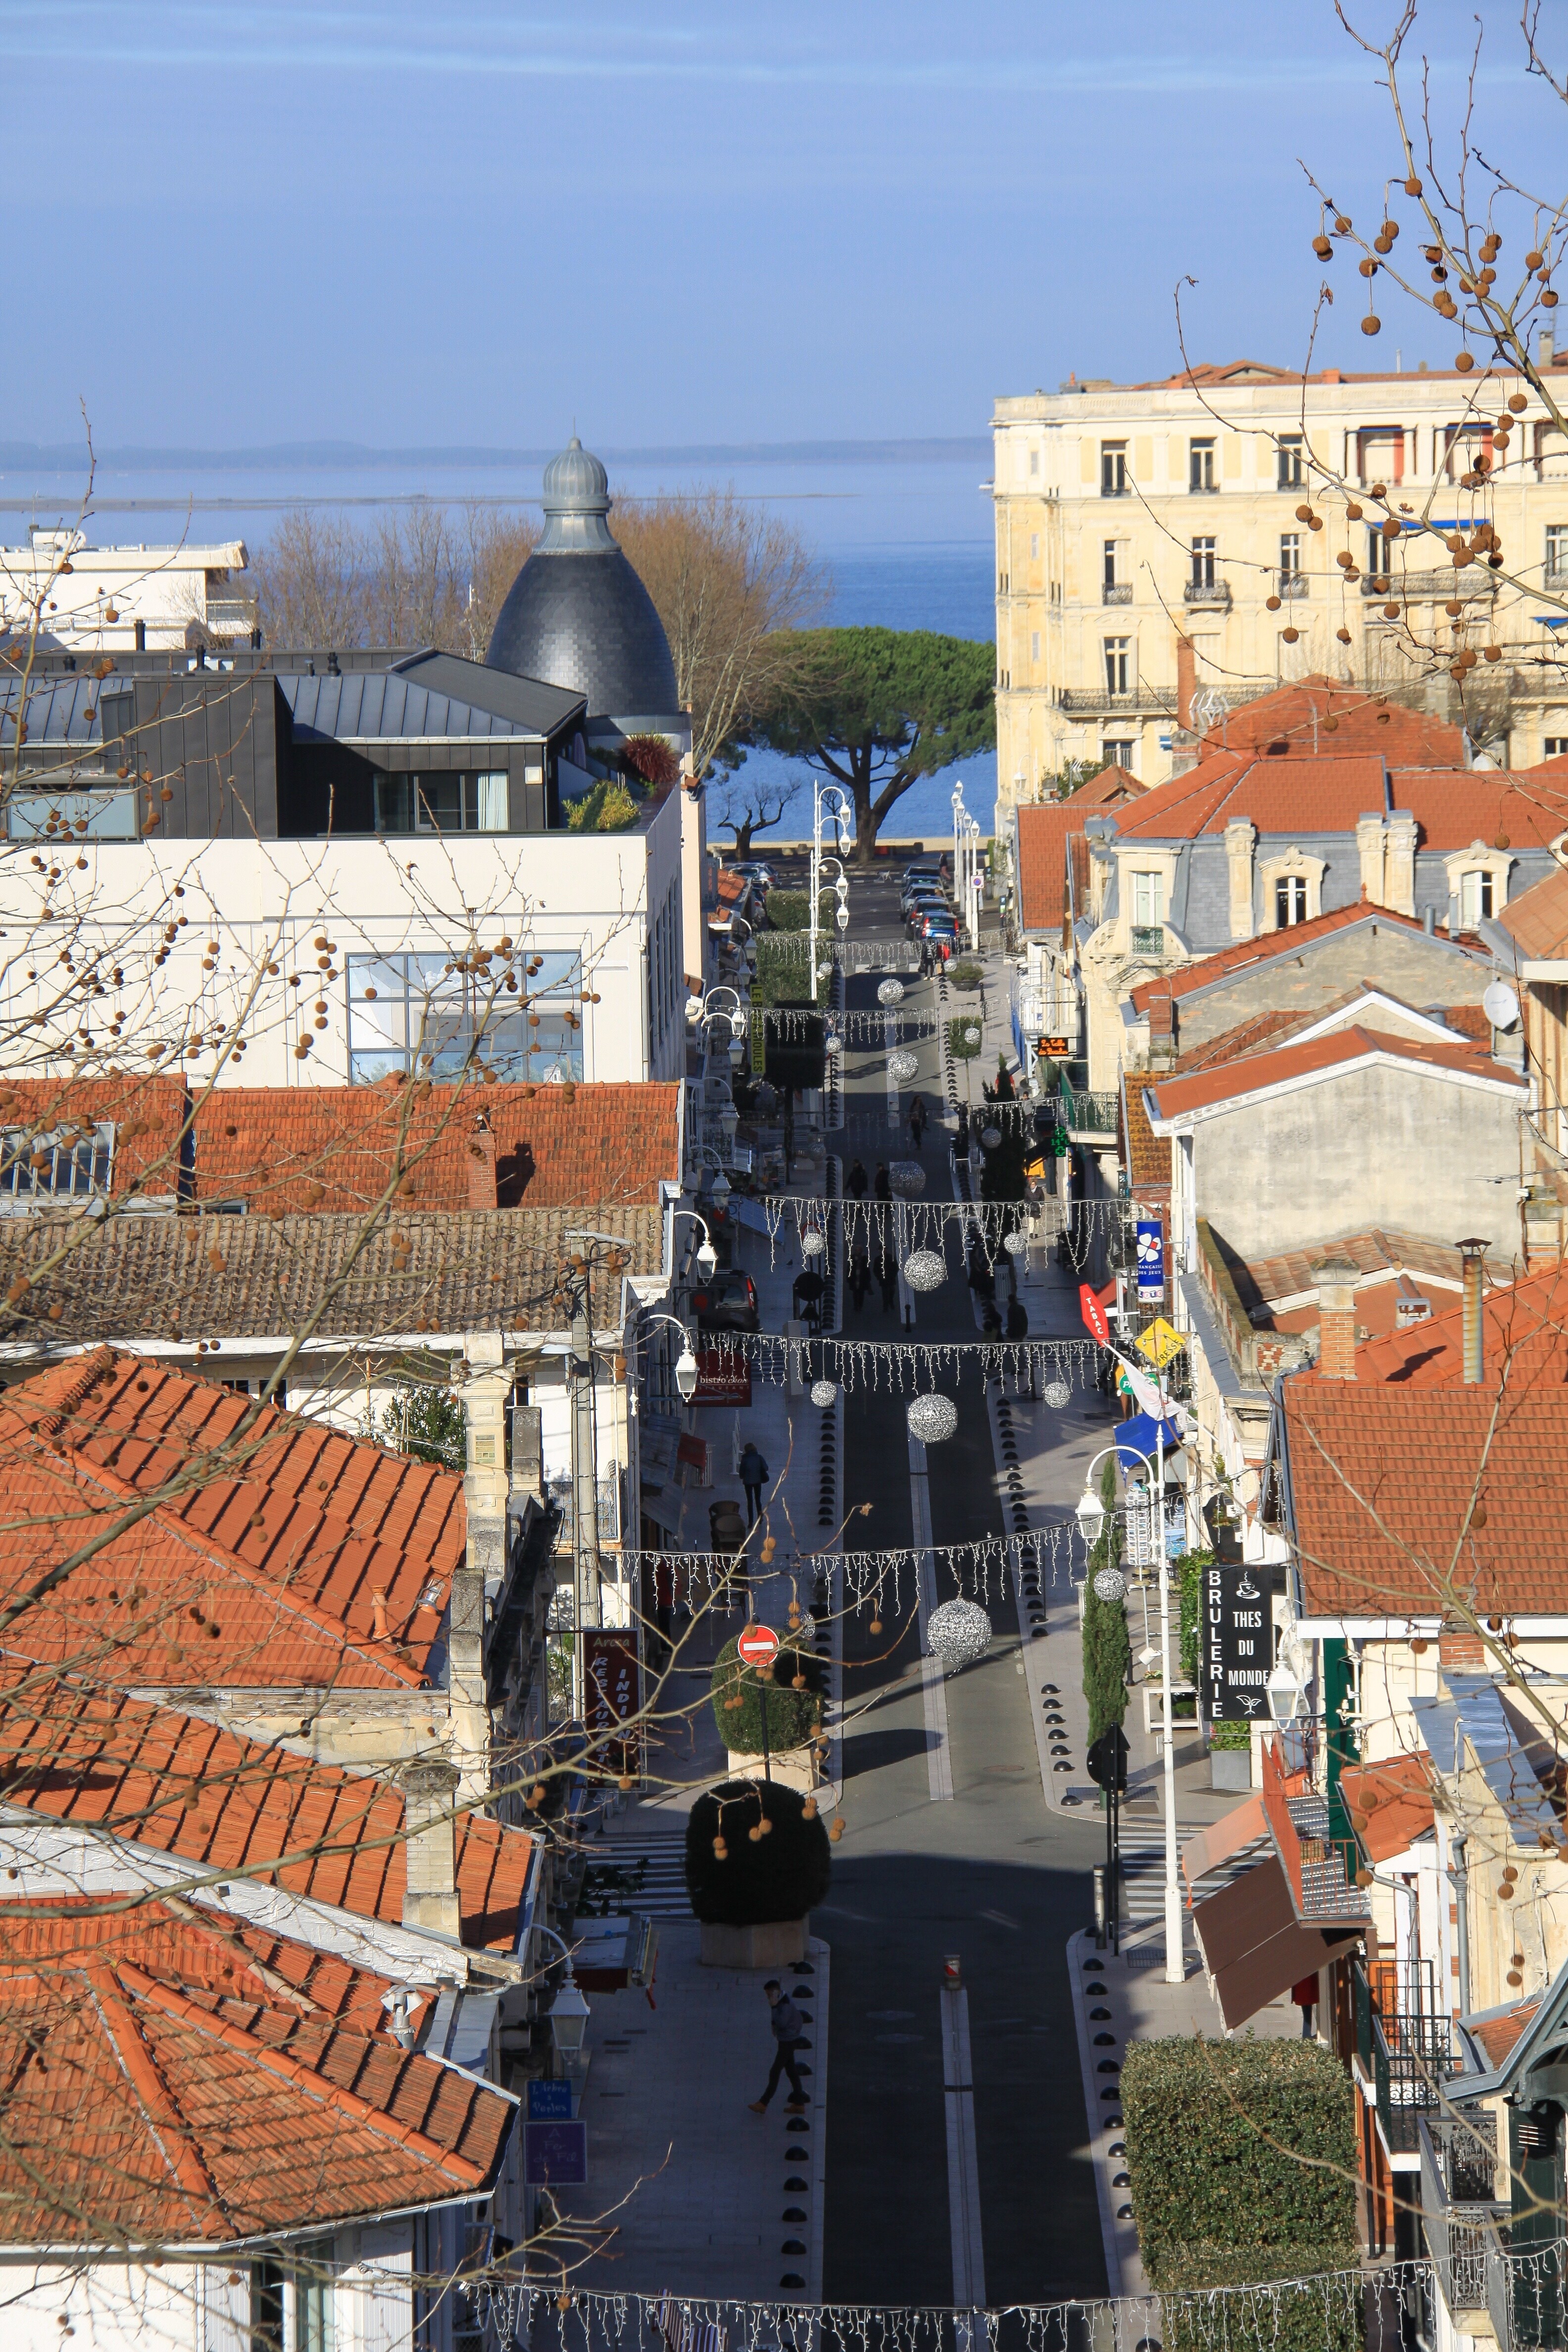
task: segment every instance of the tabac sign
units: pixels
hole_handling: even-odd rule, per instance
[[[1267,1684],[1272,1663],[1272,1628],[1269,1593],[1247,1565],[1225,1565],[1216,1561],[1204,1569],[1202,1590],[1202,1670],[1205,1711],[1212,1721],[1268,1720]]]

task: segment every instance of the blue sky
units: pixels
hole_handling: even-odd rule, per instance
[[[0,297],[15,327],[0,401],[0,438],[68,439],[85,401],[100,441],[211,446],[332,436],[379,444],[551,444],[573,415],[603,446],[981,432],[992,396],[1081,374],[1143,378],[1177,365],[1171,293],[1182,278],[1193,356],[1300,358],[1318,271],[1308,247],[1318,219],[1296,159],[1308,159],[1353,211],[1373,212],[1397,158],[1373,72],[1321,0],[1117,0],[1093,7],[1047,0],[640,0],[524,7],[496,0],[0,0],[7,202]],[[1516,7],[1487,1],[1480,124],[1521,175],[1546,179],[1562,138],[1554,100],[1520,75]],[[1461,92],[1473,7],[1439,0],[1418,25],[1444,105]],[[1323,363],[1367,364],[1349,285],[1319,350]],[[1378,356],[1446,358],[1450,337],[1412,325],[1384,334]],[[1355,0],[1369,32],[1394,19],[1394,0]]]

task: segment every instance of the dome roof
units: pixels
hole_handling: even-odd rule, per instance
[[[514,581],[498,617],[486,657],[488,666],[584,693],[588,718],[674,719],[679,711],[677,683],[666,634],[650,596],[608,528],[609,498],[605,467],[573,436],[568,447],[549,463],[543,478],[544,533]]]

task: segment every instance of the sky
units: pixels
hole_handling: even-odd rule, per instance
[[[1055,386],[1070,373],[1142,380],[1179,365],[1173,299],[1179,279],[1192,357],[1300,361],[1321,272],[1309,249],[1319,221],[1303,160],[1353,213],[1373,214],[1398,158],[1376,72],[1322,0],[557,0],[538,7],[478,0],[0,0],[0,117],[7,159],[0,316],[25,326],[0,376],[0,440],[68,441],[85,404],[100,443],[216,447],[336,437],[381,446],[555,446],[574,420],[592,445],[613,447],[981,434],[994,394]],[[1563,146],[1557,101],[1521,72],[1517,6],[1487,1],[1477,125],[1518,175],[1548,181]],[[1411,47],[1429,54],[1440,109],[1462,96],[1475,8],[1444,0],[1422,8]],[[1317,351],[1320,364],[1366,365],[1348,269]],[[1447,360],[1451,334],[1413,320],[1384,331],[1378,358]],[[1382,37],[1394,0],[1351,0],[1363,30]]]

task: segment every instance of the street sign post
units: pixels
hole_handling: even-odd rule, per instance
[[[1157,1370],[1163,1370],[1185,1344],[1184,1339],[1163,1317],[1157,1316],[1134,1343]]]
[[[1105,1868],[1106,1919],[1112,1953],[1119,1952],[1120,1902],[1119,1897],[1119,1801],[1126,1788],[1129,1743],[1120,1725],[1112,1724],[1089,1747],[1086,1760],[1090,1778],[1105,1791],[1107,1812],[1107,1859]]]
[[[760,1669],[769,1664],[776,1658],[781,1645],[779,1636],[772,1628],[760,1624],[752,1624],[743,1629],[737,1640],[737,1651],[743,1663],[754,1669]]]

